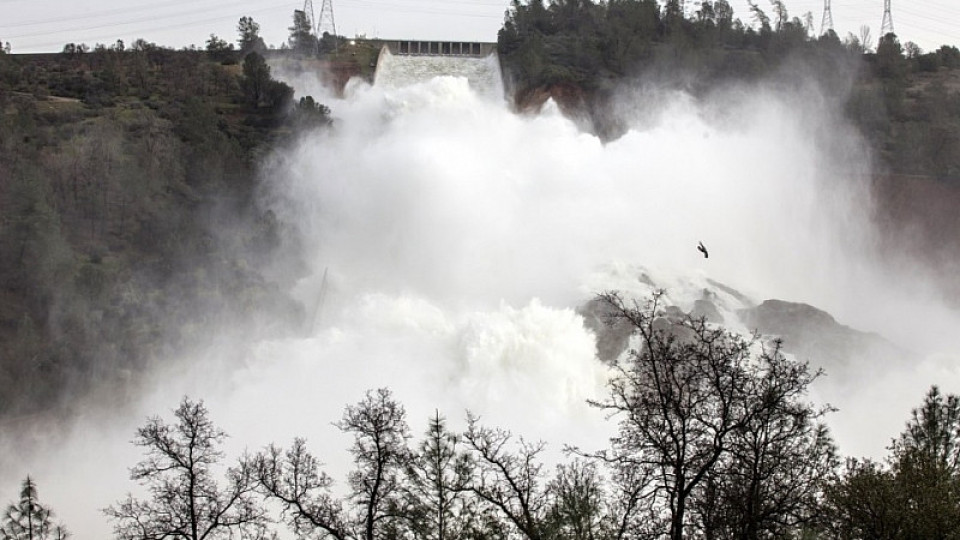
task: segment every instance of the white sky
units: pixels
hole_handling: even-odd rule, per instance
[[[230,41],[236,40],[236,22],[242,15],[252,16],[261,26],[261,33],[268,44],[278,46],[286,40],[294,9],[304,8],[303,2],[295,0],[160,0],[151,3],[117,0],[0,0],[0,40],[11,43],[14,52],[56,52],[67,42],[86,43],[92,47],[97,42],[110,44],[121,38],[129,44],[138,38],[177,48],[194,44],[201,47],[212,32]],[[494,41],[510,0],[332,0],[338,33],[351,37],[359,33],[370,37],[478,41]],[[945,43],[960,45],[960,0],[894,0],[893,11],[894,24],[901,42],[914,41],[926,51],[935,49]],[[870,26],[874,39],[879,32],[883,11],[883,0],[833,0],[832,11],[836,30],[842,38],[849,32],[858,33],[861,25]],[[819,31],[824,0],[786,0],[792,17],[811,11]],[[752,22],[745,0],[731,0],[737,16],[746,22]],[[318,17],[324,0],[312,0]],[[767,2],[760,0],[759,4],[772,16]],[[695,10],[695,0],[687,0],[688,10]]]

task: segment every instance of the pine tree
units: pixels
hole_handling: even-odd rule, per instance
[[[19,501],[9,505],[0,524],[0,540],[65,540],[68,536],[68,532],[62,525],[53,523],[53,511],[39,502],[36,485],[29,475],[24,481],[21,488]]]
[[[301,10],[294,10],[293,25],[289,29],[290,31],[289,44],[295,53],[306,55],[316,54],[317,48],[317,38],[314,34],[309,20],[305,12]]]
[[[238,44],[241,52],[245,54],[252,51],[262,51],[267,48],[259,34],[260,29],[260,25],[254,21],[251,17],[245,16],[239,19],[238,26]]]
[[[407,463],[405,469],[408,482],[401,504],[408,510],[416,537],[426,540],[453,540],[464,537],[476,511],[469,498],[469,493],[473,466],[467,454],[461,450],[462,438],[446,429],[446,420],[438,412],[430,420],[425,439],[420,443],[418,450]]]

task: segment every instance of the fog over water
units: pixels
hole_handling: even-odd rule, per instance
[[[539,113],[516,114],[496,92],[474,92],[465,78],[441,77],[406,86],[350,84],[343,100],[328,96],[311,77],[278,74],[334,110],[335,128],[310,134],[265,161],[262,201],[300,242],[301,276],[292,291],[314,323],[290,338],[215,346],[159,367],[147,394],[129,410],[90,413],[50,452],[25,457],[23,470],[0,471],[2,494],[10,499],[27,471],[36,478],[42,495],[79,539],[108,537],[111,525],[97,512],[135,487],[126,476],[140,454],[129,442],[148,414],[169,415],[183,394],[206,400],[213,420],[230,434],[227,457],[303,435],[341,486],[348,466],[347,441],[331,424],[368,389],[388,385],[407,409],[412,430],[419,435],[436,408],[459,428],[466,408],[481,415],[485,422],[548,441],[557,450],[565,443],[601,448],[611,427],[584,400],[603,395],[608,369],[595,358],[595,339],[574,310],[601,290],[619,289],[643,296],[652,289],[639,276],[667,289],[669,300],[686,310],[715,280],[758,302],[770,298],[809,303],[831,313],[843,324],[884,335],[916,360],[906,369],[869,364],[825,380],[813,395],[842,409],[828,418],[845,454],[881,456],[931,383],[960,392],[958,314],[938,301],[937,287],[922,264],[877,249],[868,184],[869,159],[853,129],[842,123],[838,100],[827,99],[814,87],[775,85],[729,88],[700,100],[650,85],[622,89],[618,114],[629,128],[622,137],[606,143],[581,129],[549,101]],[[694,248],[700,240],[711,250],[707,260]],[[278,273],[297,262],[277,260]]]

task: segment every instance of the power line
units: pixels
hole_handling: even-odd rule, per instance
[[[133,33],[144,34],[156,32],[201,26],[211,23],[218,22],[230,19],[234,19],[235,15],[226,15],[198,20],[193,20],[187,23],[180,23],[158,26],[151,26],[125,31],[125,33]],[[107,41],[111,41],[117,38],[117,33],[109,35],[104,34],[86,37],[82,41],[90,41],[97,42],[101,40]],[[47,42],[27,44],[31,48],[44,48],[64,45],[64,40]],[[254,14],[274,10],[274,6],[252,10],[245,10],[245,14]],[[41,35],[47,35],[52,32],[48,32]],[[119,25],[125,25],[128,23],[122,23]],[[57,32],[62,33],[67,30]],[[70,29],[71,32],[76,29]]]
[[[196,4],[196,0],[175,0],[171,1],[101,11],[89,12],[83,14],[60,17],[46,17],[39,19],[8,24],[0,23],[0,29],[8,29],[29,26],[46,25],[51,23],[66,22],[102,17],[147,11],[165,7]],[[444,5],[454,4],[467,5],[479,7],[505,7],[504,2],[478,2],[470,0],[445,0]],[[392,11],[411,12],[449,13],[453,14],[457,11],[439,10],[421,6],[410,6],[404,7],[394,4]],[[0,0],[0,3],[18,2],[22,0]],[[231,4],[219,4],[220,7],[234,7],[236,3]],[[214,9],[213,5],[202,9]],[[389,7],[392,4],[381,4]],[[413,0],[415,5],[419,0]],[[163,17],[176,16],[172,14]],[[323,9],[320,14],[323,16]]]
[[[266,12],[289,6],[289,2],[278,3],[250,2],[205,4],[202,0],[167,0],[147,5],[138,5],[108,10],[86,12],[72,16],[61,15],[50,18],[14,22],[9,16],[2,18],[10,24],[0,23],[0,31],[4,39],[19,40],[44,36],[48,39],[55,36],[88,32],[82,38],[88,42],[94,39],[112,41],[120,32],[111,32],[112,36],[89,36],[90,31],[118,28],[129,28],[122,34],[155,32],[183,28],[199,27],[209,23],[222,21],[235,16],[205,17],[201,20],[194,17],[229,8],[238,16],[245,14]],[[500,9],[493,13],[492,8],[508,8],[507,0],[445,0],[441,3],[421,0],[339,0],[341,11],[345,5],[354,18],[373,12],[378,13],[419,14],[457,18],[497,19],[503,16]],[[901,37],[933,46],[931,42],[960,43],[960,32],[955,31],[951,22],[960,16],[960,7],[944,4],[944,0],[928,1],[920,3],[898,5],[898,25],[901,31],[909,30],[914,35]],[[824,9],[821,33],[840,22],[846,26],[854,25],[852,21],[868,19],[880,0],[823,0]],[[330,3],[331,21],[325,21],[326,14],[322,7],[314,25],[333,28],[332,0],[324,0],[324,4]],[[812,11],[811,6],[821,0],[800,0],[794,10]],[[24,0],[0,0],[6,12],[11,14],[13,5]],[[109,19],[132,14],[138,15],[118,22],[105,22]],[[23,45],[35,48],[64,43],[60,42]],[[88,20],[85,24],[63,28],[65,24]],[[887,11],[889,0],[885,0],[885,20]],[[21,29],[20,33],[12,34],[13,29]],[[177,12],[163,13],[166,9]],[[194,8],[184,10],[185,5]],[[243,4],[253,8],[244,9]]]
[[[931,15],[926,13],[918,13],[905,8],[898,8],[898,13],[905,13],[913,17],[928,21],[937,25],[941,25],[947,28],[953,29],[957,27],[949,22]]]
[[[927,34],[936,34],[945,38],[948,40],[952,40],[952,43],[948,42],[942,42],[941,45],[956,45],[960,40],[960,35],[956,34],[949,34],[925,28],[914,26],[903,20],[901,20],[899,24],[900,28],[906,27],[911,28],[915,28]]]
[[[954,20],[960,20],[960,3],[954,3],[949,0],[914,0],[910,3],[899,2],[896,26],[903,35],[897,35],[900,39],[926,43],[926,47],[932,47],[936,44],[949,43],[960,44],[960,29],[954,24]],[[839,32],[838,25],[848,29],[854,28],[873,18],[881,4],[879,0],[830,0],[834,30]],[[825,4],[827,0],[797,0],[790,3],[796,13],[815,9],[814,4]],[[738,5],[737,14],[745,13],[744,7]]]
[[[195,4],[196,0],[174,0],[176,1],[163,2],[155,4],[95,12],[67,17],[59,18],[53,18],[47,17],[40,19],[12,24],[4,24],[0,23],[0,28],[15,28],[29,26],[45,25],[58,22],[72,21],[130,13],[154,9],[158,7],[172,6],[190,4]]]
[[[497,1],[487,2],[471,0],[444,0],[441,4],[459,4],[484,7],[508,7],[510,2],[502,1]],[[431,0],[393,0],[393,3],[398,4],[409,2],[416,4],[436,5],[438,2]]]
[[[289,7],[289,2],[282,2],[255,9],[245,8],[236,4],[217,4],[174,13],[147,15],[114,22],[93,21],[89,24],[62,28],[63,23],[75,21],[75,17],[47,19],[47,23],[60,24],[61,28],[46,28],[42,31],[27,31],[10,35],[0,26],[4,39],[19,40],[19,49],[40,50],[59,47],[68,41],[87,42],[111,42],[119,37],[128,38],[138,37],[152,39],[148,34],[165,31],[199,27],[212,23],[216,23],[244,15],[273,11],[282,7]],[[442,4],[453,9],[422,9],[410,4],[394,5],[360,0],[350,8],[367,11],[407,13],[420,13],[432,15],[468,18],[501,18],[502,14],[492,15],[459,11],[452,4],[463,4],[492,6],[496,4],[451,0]],[[190,16],[204,14],[221,8],[232,8],[234,15],[215,16],[198,19]],[[143,11],[143,8],[131,9],[127,8],[97,13],[101,16]],[[185,5],[184,0],[177,0],[151,6],[155,8],[159,6],[168,7]],[[42,42],[29,39],[42,36],[48,38]],[[37,21],[28,21],[17,25],[27,30],[27,22],[32,23]],[[142,24],[159,22],[171,20],[171,24]],[[261,0],[252,6],[264,6]],[[86,19],[94,18],[94,14],[90,14]],[[54,36],[64,36],[61,40]],[[187,17],[192,17],[187,21],[183,21]]]
[[[94,30],[119,26],[123,26],[145,22],[182,17],[185,16],[206,13],[212,11],[221,11],[226,7],[237,8],[238,4],[234,2],[227,4],[221,4],[199,9],[160,16],[155,15],[129,20],[112,22],[79,27],[72,27],[68,29],[60,30],[49,30],[20,34],[11,35],[8,37],[16,39],[19,38],[43,36],[48,35],[52,32],[66,31],[75,32],[80,32],[88,30]],[[183,27],[196,26],[205,22],[210,22],[223,19],[228,17],[232,18],[236,15],[233,14],[200,21],[192,21]],[[287,1],[256,10],[261,11],[272,10],[289,4]]]
[[[458,11],[431,9],[422,9],[397,6],[391,3],[379,2],[371,0],[353,0],[345,3],[350,7],[354,7],[362,9],[369,8],[373,8],[382,11],[387,11],[401,13],[412,13],[442,15],[450,15],[464,17],[493,18],[498,18],[502,17],[502,13],[496,15],[481,13],[473,13]]]

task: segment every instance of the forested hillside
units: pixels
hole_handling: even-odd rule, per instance
[[[486,424],[468,412],[464,429],[454,432],[438,410],[421,438],[414,437],[403,404],[386,388],[370,391],[333,425],[351,442],[352,470],[327,472],[302,438],[227,457],[223,433],[202,401],[184,397],[169,420],[153,416],[131,435],[145,455],[139,463],[108,463],[130,471],[135,491],[102,509],[117,538],[277,538],[277,528],[288,525],[293,535],[348,540],[391,538],[445,539],[822,538],[954,538],[960,536],[960,397],[931,386],[882,461],[848,459],[845,465],[828,427],[832,408],[813,403],[809,391],[824,373],[781,351],[780,340],[743,336],[661,301],[662,291],[645,300],[610,292],[597,296],[604,319],[632,349],[604,364],[607,393],[587,403],[615,422],[609,439],[555,453],[556,468],[546,445]],[[239,49],[212,35],[206,49],[176,51],[142,41],[89,47],[70,43],[58,55],[0,55],[0,432],[12,439],[48,428],[37,416],[69,420],[79,397],[97,394],[116,406],[144,392],[141,374],[211,338],[254,338],[301,332],[310,316],[286,294],[301,269],[273,265],[276,260],[295,261],[297,233],[258,203],[262,158],[296,138],[300,129],[329,126],[329,109],[308,97],[294,104],[291,87],[272,79],[253,20],[243,18]],[[889,34],[874,49],[868,35],[811,37],[810,23],[789,15],[782,0],[772,0],[773,16],[754,6],[749,25],[738,20],[725,0],[706,1],[685,17],[676,0],[661,5],[655,0],[514,0],[499,36],[503,67],[518,108],[533,108],[550,96],[587,117],[603,140],[612,140],[625,130],[613,105],[620,90],[638,81],[682,89],[699,98],[726,84],[816,82],[875,150],[879,220],[891,235],[916,219],[938,253],[960,254],[955,201],[960,201],[960,51],[949,45],[927,54]],[[0,538],[65,538],[66,530],[41,501],[29,471],[14,502],[0,519]],[[345,42],[337,36],[312,37],[298,10],[287,55],[325,56]],[[381,234],[376,204],[351,215]],[[303,387],[286,388],[270,379],[269,400],[280,393],[315,392],[313,377]],[[317,412],[298,407],[281,412],[295,422],[316,422]],[[390,341],[388,359],[406,369],[395,355],[406,343]],[[377,271],[393,272],[388,259],[375,252]],[[320,366],[335,384],[344,383],[330,363]],[[525,348],[509,340],[504,357]],[[585,359],[594,362],[589,335]]]
[[[302,125],[326,124],[328,109],[310,99],[294,107],[291,88],[270,78],[256,24],[248,17],[240,20],[239,49],[212,35],[205,50],[171,50],[139,39],[129,46],[66,44],[61,54],[0,56],[0,344],[0,391],[0,408],[8,418],[55,406],[96,382],[130,378],[154,356],[190,342],[208,318],[257,316],[263,320],[289,321],[301,315],[261,271],[271,249],[280,245],[276,220],[253,205],[257,159]],[[655,0],[615,0],[599,4],[588,0],[513,2],[498,38],[506,78],[518,105],[526,108],[551,95],[566,105],[588,111],[598,133],[611,139],[623,129],[611,102],[617,88],[636,79],[671,84],[700,96],[728,82],[814,78],[828,95],[844,97],[844,111],[871,144],[879,161],[881,210],[893,230],[908,222],[928,232],[915,248],[939,256],[960,251],[960,240],[942,232],[952,228],[960,165],[960,51],[951,45],[926,53],[892,35],[882,37],[874,51],[869,35],[839,37],[831,32],[814,39],[808,22],[789,15],[784,2],[774,2],[771,16],[757,5],[745,24],[724,0],[705,2],[685,17],[674,0],[661,7]],[[327,57],[346,42],[342,38],[318,38],[299,28],[295,14],[289,54]]]
[[[134,390],[139,373],[154,358],[164,356],[209,332],[210,323],[221,329],[253,319],[258,328],[295,328],[300,312],[263,273],[264,264],[280,243],[276,220],[253,205],[258,159],[302,124],[325,123],[328,110],[310,100],[294,107],[291,88],[272,79],[263,57],[256,53],[176,51],[139,41],[126,49],[122,42],[93,50],[70,43],[60,55],[0,55],[0,346],[0,410],[7,422],[66,404],[95,385],[107,385],[119,396]]]
[[[520,1],[514,0],[497,41],[506,77],[512,85],[519,107],[529,107],[551,94],[567,106],[589,111],[597,132],[610,138],[620,133],[616,111],[609,108],[613,93],[627,81],[674,85],[700,96],[730,82],[782,81],[792,85],[817,80],[827,97],[845,100],[844,111],[871,144],[880,159],[882,170],[889,173],[931,176],[960,183],[960,50],[950,44],[926,53],[909,41],[902,43],[896,35],[881,36],[875,44],[868,31],[859,36],[849,35],[842,40],[832,30],[816,38],[811,16],[790,16],[786,2],[772,0],[769,15],[759,3],[747,14],[735,14],[727,0],[706,1],[684,16],[678,0],[670,0],[662,6],[655,0],[614,0],[599,3],[588,0]]]

